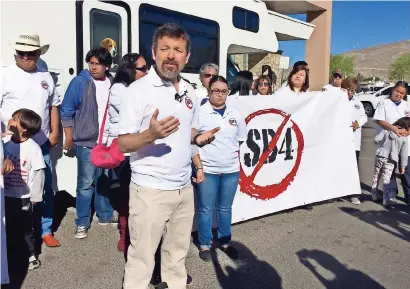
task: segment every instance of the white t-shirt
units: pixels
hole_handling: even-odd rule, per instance
[[[207,98],[208,98],[208,92],[207,88],[206,88],[201,84],[195,91],[195,93],[197,97],[199,103],[200,103],[202,99]]]
[[[100,131],[105,111],[106,111],[108,98],[109,96],[109,90],[111,85],[110,81],[107,77],[103,80],[96,80],[93,78],[94,83],[96,87],[96,97],[98,109],[98,115],[99,131]],[[108,119],[108,114],[107,117]]]
[[[208,100],[204,105],[200,106],[199,112],[198,129],[201,133],[212,129],[216,127],[220,127],[220,131],[217,132],[215,136],[215,140],[211,143],[199,149],[200,155],[204,169],[204,172],[214,174],[231,173],[239,171],[239,141],[246,141],[247,135],[247,131],[245,121],[240,112],[233,108],[226,106],[223,116],[214,110]]]
[[[335,87],[331,84],[325,84],[327,85],[323,86],[322,90],[327,90],[336,88],[337,89],[342,89],[339,87]]]
[[[43,68],[39,68],[34,72],[27,72],[19,68],[15,63],[11,65],[0,69],[1,81],[0,85],[1,87],[0,112],[4,118],[11,119],[12,115],[16,110],[24,108],[33,110],[41,117],[42,121],[41,131],[32,138],[41,146],[48,140],[50,130],[50,111],[51,107],[60,105],[60,100],[55,87],[54,81],[50,73]]]
[[[364,109],[363,105],[361,101],[357,100],[353,97],[350,101],[351,109],[352,122],[357,121],[359,124],[359,128],[355,131],[353,132],[355,147],[356,152],[361,150],[361,136],[362,128],[367,121],[367,116]]]
[[[14,170],[4,176],[5,196],[16,198],[31,198],[30,189],[32,187],[33,175],[34,171],[40,170],[45,168],[44,160],[41,149],[37,143],[33,140],[29,139],[22,143],[16,143],[12,141],[10,137],[8,137],[5,143],[5,151],[8,159],[13,162]]]
[[[392,124],[402,117],[409,117],[410,113],[407,101],[402,100],[400,104],[396,105],[390,98],[384,99],[378,102],[374,115],[373,120],[382,120]],[[377,125],[377,133],[379,133],[384,129]],[[410,155],[410,145],[409,147],[409,157]],[[410,142],[410,135],[408,138]]]
[[[197,99],[193,87],[182,79],[179,83],[179,95],[183,96],[181,102],[175,100],[176,89],[171,83],[160,78],[153,67],[146,76],[132,83],[128,88],[121,102],[119,130],[119,135],[143,132],[149,128],[150,122],[155,109],[159,110],[158,120],[171,116],[178,118],[180,123],[179,128],[176,132],[163,139],[159,139],[136,152],[132,153],[130,159],[132,174],[131,181],[138,185],[161,190],[174,190],[182,188],[190,184],[191,170],[191,128],[195,128],[198,116]]]

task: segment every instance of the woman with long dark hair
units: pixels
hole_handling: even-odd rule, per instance
[[[114,139],[118,137],[119,127],[119,115],[121,99],[129,85],[146,75],[148,70],[146,61],[142,56],[137,53],[130,53],[123,57],[117,70],[110,90],[108,115],[106,124],[105,133],[106,137],[105,140],[106,145],[110,145]],[[120,234],[120,239],[117,245],[118,250],[125,253],[129,243],[128,221],[129,207],[129,187],[131,176],[131,172],[129,160],[129,155],[126,155],[124,162],[117,168],[111,171],[111,175],[118,178],[120,185],[119,205],[118,207]]]
[[[252,95],[252,90],[251,92],[253,81],[253,74],[249,71],[239,71],[235,77],[233,82],[230,87],[230,91],[231,90],[229,95],[241,96],[244,95]]]

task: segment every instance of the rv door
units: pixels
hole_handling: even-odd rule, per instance
[[[131,47],[130,28],[130,9],[127,3],[119,1],[84,1],[82,5],[82,40],[83,44],[82,63],[83,67],[87,67],[85,61],[85,56],[89,50],[103,46],[109,50],[113,58],[113,64],[110,71],[115,71],[119,63],[122,56],[130,52]]]

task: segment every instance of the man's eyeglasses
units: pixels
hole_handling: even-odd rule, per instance
[[[32,51],[17,51],[16,49],[16,54],[21,57],[27,56],[28,57],[36,57],[38,54],[38,50]]]
[[[144,73],[146,73],[148,69],[147,65],[145,65],[141,67],[136,67],[136,70],[140,71]]]
[[[216,75],[214,74],[205,73],[204,76],[206,78],[210,78]]]
[[[225,96],[226,95],[230,92],[227,90],[212,89],[212,91],[211,89],[212,94],[217,95],[221,93],[221,94]]]
[[[270,85],[270,83],[268,82],[259,82],[258,85],[260,87],[264,87],[262,86],[266,87],[269,87]]]

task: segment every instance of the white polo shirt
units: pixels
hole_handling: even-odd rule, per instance
[[[209,101],[208,101],[199,108],[198,131],[202,132],[210,130],[216,127],[220,127],[220,131],[217,132],[215,136],[215,140],[211,143],[199,149],[201,159],[204,170],[204,172],[212,174],[232,173],[239,171],[239,141],[246,141],[247,137],[247,131],[245,121],[241,114],[235,109],[227,106],[223,116],[213,109]]]
[[[174,133],[163,139],[159,139],[138,151],[131,153],[130,161],[132,172],[131,181],[138,185],[161,190],[173,190],[182,188],[190,184],[191,172],[191,128],[195,128],[198,116],[197,99],[192,86],[181,79],[179,83],[179,96],[184,95],[181,102],[175,100],[176,89],[171,83],[160,78],[153,67],[146,76],[131,84],[122,98],[121,104],[119,128],[119,135],[138,133],[148,130],[153,113],[157,108],[159,111],[158,120],[171,116],[178,118],[180,122],[179,129]]]
[[[50,111],[51,107],[60,105],[60,100],[55,87],[54,81],[50,73],[44,69],[38,67],[35,72],[27,72],[21,69],[15,63],[7,67],[0,69],[1,81],[0,85],[1,87],[0,113],[4,119],[11,119],[12,115],[16,110],[24,108],[33,110],[41,117],[42,121],[41,131],[32,138],[41,146],[48,140],[50,130]]]
[[[358,100],[353,97],[349,102],[351,106],[351,117],[352,122],[357,121],[359,124],[359,128],[355,131],[353,132],[354,138],[355,148],[356,152],[361,150],[361,138],[362,128],[367,121],[368,119],[366,114],[362,103]]]
[[[382,120],[392,124],[402,117],[409,117],[410,113],[407,101],[402,100],[400,104],[396,105],[389,97],[388,99],[384,99],[380,101],[377,105],[374,115],[373,120]],[[379,133],[384,129],[377,125],[377,133]],[[409,157],[410,155],[410,145],[409,147]],[[410,135],[408,138],[410,142]]]

